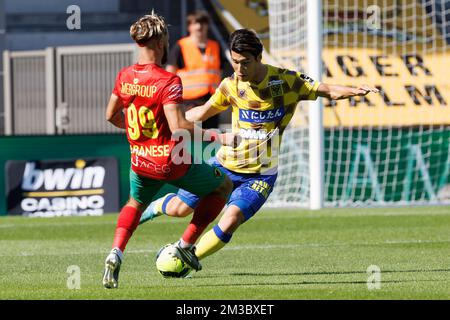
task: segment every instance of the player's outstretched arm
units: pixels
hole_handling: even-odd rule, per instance
[[[194,123],[187,119],[182,111],[182,108],[177,104],[169,104],[164,106],[164,110],[170,129],[172,133],[182,129],[187,130],[194,134]],[[220,143],[224,145],[233,146],[240,142],[239,138],[236,134],[230,133],[225,133],[221,134],[216,134],[215,139]],[[202,136],[205,134],[206,130],[202,129]],[[209,132],[209,136],[212,137],[213,132]],[[214,107],[210,109],[215,109]]]
[[[185,115],[187,120],[192,122],[197,121],[204,121],[208,119],[221,112],[223,111],[219,109],[212,107],[211,103],[208,100],[204,105],[195,107],[187,111]]]
[[[379,90],[373,87],[366,85],[362,85],[358,87],[353,87],[337,85],[333,85],[324,83],[321,83],[318,88],[318,96],[323,97],[329,98],[334,100],[345,99],[355,96],[364,96],[371,92],[377,93]]]
[[[122,111],[123,110],[123,106],[119,98],[119,97],[114,94],[112,94],[108,103],[106,110],[106,120],[113,124],[115,126],[119,128],[125,129],[125,120],[124,115]]]

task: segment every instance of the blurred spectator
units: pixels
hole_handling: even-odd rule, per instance
[[[199,106],[206,103],[220,83],[226,58],[223,54],[223,51],[218,42],[208,38],[209,22],[209,17],[207,13],[203,11],[197,11],[187,16],[187,28],[189,35],[177,41],[170,51],[166,70],[179,75],[183,84],[183,98],[187,107]],[[203,128],[218,128],[220,119],[216,116],[209,119],[203,123]]]

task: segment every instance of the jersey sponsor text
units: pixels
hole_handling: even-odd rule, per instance
[[[132,155],[134,154],[143,157],[168,157],[170,154],[170,149],[169,145],[156,145],[142,146],[134,145],[129,147]]]
[[[152,85],[152,86],[145,85],[133,84],[125,82],[124,81],[121,85],[121,93],[126,95],[143,97],[146,98],[150,98],[154,96],[154,94],[158,91],[157,86]]]

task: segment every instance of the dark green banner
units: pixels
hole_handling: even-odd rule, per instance
[[[356,202],[367,203],[402,203],[450,200],[450,129],[424,128],[399,128],[374,130],[359,129],[325,130],[325,169],[326,203],[333,205],[344,205]],[[0,137],[1,162],[0,179],[0,215],[6,215],[5,164],[7,160],[30,160],[86,158],[91,157],[114,157],[118,160],[119,175],[120,207],[127,201],[129,192],[129,171],[130,161],[129,146],[125,135],[108,135],[40,136]],[[161,190],[158,196],[175,190],[175,188],[168,186]],[[194,148],[198,154],[202,148]],[[283,144],[290,143],[284,139]]]
[[[449,187],[450,152],[449,151],[450,129],[425,128],[397,128],[374,130],[357,129],[329,130],[325,132],[325,152],[326,174],[325,178],[327,191],[326,201],[332,203],[354,201],[381,203],[386,202],[393,202],[408,203],[412,201],[433,201],[450,200]]]
[[[106,134],[104,135],[76,135],[54,136],[22,136],[0,137],[0,182],[0,215],[6,215],[7,210],[7,206],[6,202],[7,196],[5,187],[6,183],[6,165],[7,161],[15,160],[26,161],[40,160],[69,159],[105,157],[113,157],[118,161],[119,181],[120,207],[124,205],[128,199],[129,191],[130,148],[125,134]],[[195,146],[190,146],[194,156],[202,157],[202,148],[199,144]],[[158,193],[157,197],[176,190],[173,186],[167,185]]]
[[[5,215],[7,211],[5,183],[6,183],[5,165],[8,160],[20,160],[24,161],[39,160],[66,159],[91,158],[102,157],[114,157],[118,161],[119,175],[120,205],[124,204],[128,196],[129,188],[128,181],[129,167],[130,163],[129,156],[129,146],[125,135],[110,134],[110,135],[39,136],[24,136],[0,137],[0,148],[1,152],[0,165],[0,195],[0,214]]]

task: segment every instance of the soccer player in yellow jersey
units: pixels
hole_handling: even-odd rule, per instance
[[[261,63],[263,46],[256,34],[249,29],[239,29],[230,35],[230,51],[234,73],[231,77],[224,79],[209,101],[203,105],[189,110],[186,114],[186,118],[191,121],[203,121],[232,107],[232,130],[242,138],[238,146],[222,146],[209,163],[219,168],[230,177],[234,184],[233,192],[228,200],[226,208],[217,225],[201,237],[198,243],[196,254],[200,260],[220,249],[227,244],[238,227],[252,217],[266,201],[276,181],[280,138],[292,117],[299,100],[314,100],[318,97],[326,97],[332,99],[343,99],[355,96],[364,96],[371,92],[377,92],[377,89],[364,85],[358,88],[320,83],[301,73]],[[182,217],[192,213],[199,200],[197,196],[180,189],[177,194],[171,193],[153,202],[142,216],[141,223],[163,214]]]

